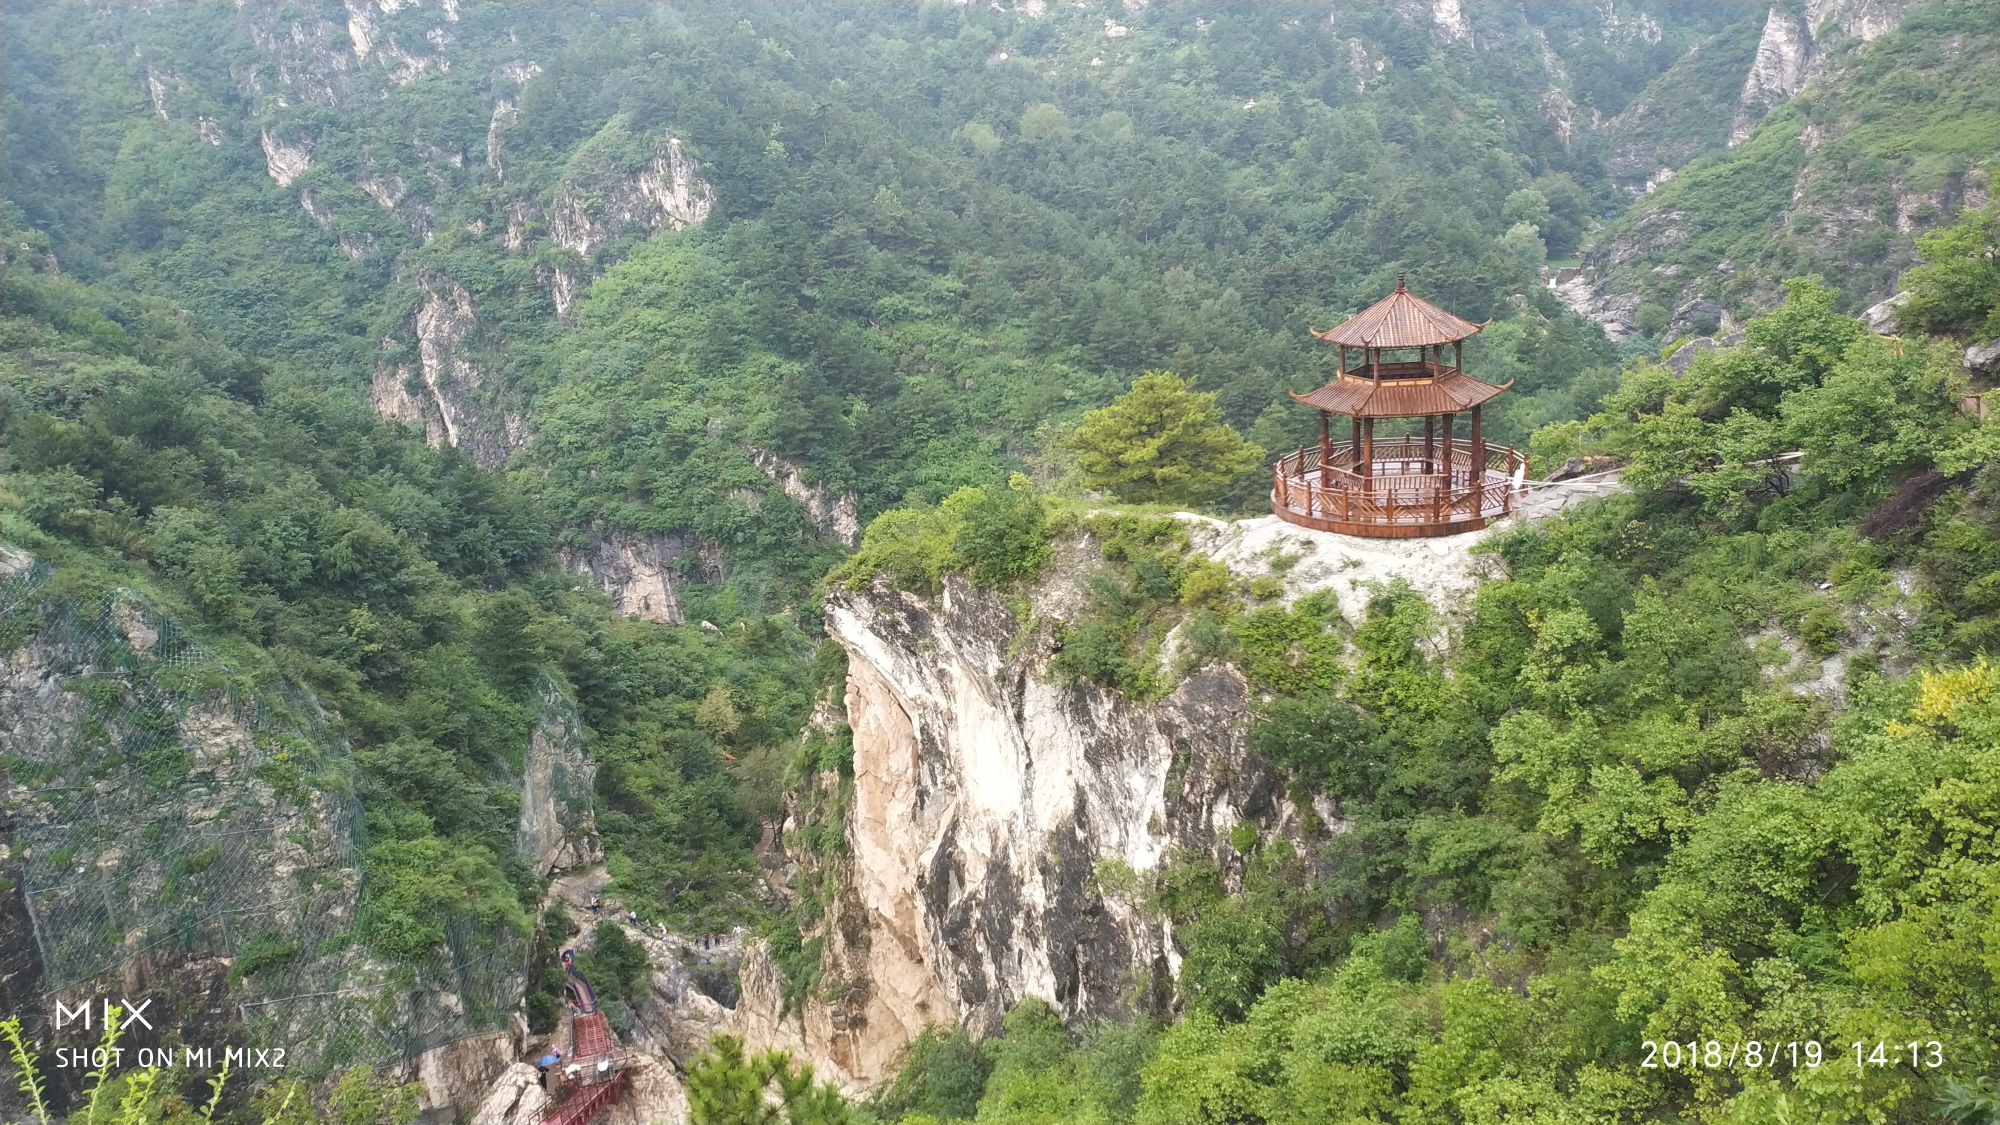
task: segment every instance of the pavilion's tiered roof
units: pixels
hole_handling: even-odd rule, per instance
[[[1396,290],[1390,296],[1331,330],[1312,333],[1322,341],[1353,347],[1380,349],[1418,348],[1453,343],[1476,334],[1487,325],[1476,325],[1441,309],[1409,293],[1399,276]]]

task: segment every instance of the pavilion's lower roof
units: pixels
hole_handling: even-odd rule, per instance
[[[1512,385],[1494,386],[1449,369],[1430,379],[1376,382],[1347,375],[1305,396],[1293,395],[1298,401],[1316,409],[1358,418],[1402,418],[1462,412],[1497,397]]]

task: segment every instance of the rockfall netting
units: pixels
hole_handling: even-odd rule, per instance
[[[321,1073],[359,1064],[386,1065],[459,1038],[502,1029],[521,996],[530,949],[525,938],[462,922],[448,924],[446,948],[418,964],[385,964],[353,939],[362,886],[363,819],[353,789],[353,755],[315,702],[304,692],[245,689],[225,662],[130,592],[81,597],[52,593],[48,568],[36,563],[0,583],[0,756],[15,855],[47,994],[73,996],[138,962],[166,968],[191,957],[231,958],[226,999],[250,1046],[286,1047],[288,1072]],[[567,789],[571,780],[559,766],[545,781]]]

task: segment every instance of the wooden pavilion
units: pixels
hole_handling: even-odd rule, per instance
[[[1272,510],[1286,521],[1321,530],[1360,536],[1397,538],[1446,535],[1475,530],[1508,513],[1525,474],[1526,456],[1509,446],[1489,447],[1482,436],[1481,406],[1513,385],[1495,386],[1463,374],[1463,341],[1484,329],[1410,295],[1401,277],[1393,294],[1332,330],[1313,335],[1340,348],[1339,378],[1325,387],[1294,399],[1320,412],[1320,446],[1281,456],[1274,467]],[[1377,419],[1423,419],[1422,434],[1375,440]],[[1333,443],[1330,417],[1337,414],[1350,420],[1351,440]],[[1468,440],[1457,439],[1458,415],[1469,415]]]

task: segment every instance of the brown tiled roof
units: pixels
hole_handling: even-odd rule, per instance
[[[1461,412],[1498,396],[1512,385],[1495,386],[1469,377],[1455,371],[1447,371],[1434,380],[1402,381],[1376,383],[1364,378],[1344,377],[1327,386],[1303,396],[1293,395],[1298,401],[1313,408],[1357,418],[1401,418]]]
[[[1415,348],[1449,343],[1469,337],[1481,331],[1485,325],[1476,325],[1438,308],[1409,293],[1400,277],[1395,292],[1385,299],[1329,331],[1312,333],[1323,341],[1354,347],[1379,348]]]

